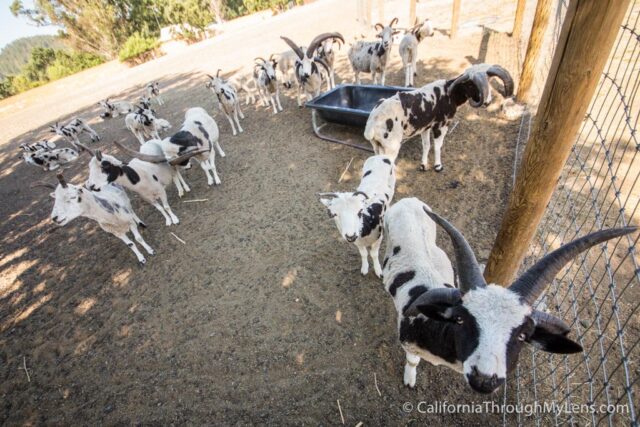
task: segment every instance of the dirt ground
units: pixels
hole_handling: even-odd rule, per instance
[[[0,144],[0,397],[0,420],[5,424],[118,424],[341,425],[338,399],[346,425],[404,425],[426,422],[441,425],[493,425],[502,421],[502,415],[426,415],[403,411],[403,403],[442,401],[467,403],[492,399],[472,393],[458,374],[421,363],[415,391],[402,386],[403,352],[398,344],[393,303],[376,277],[359,275],[359,257],[353,245],[343,242],[314,194],[321,191],[354,189],[367,152],[326,143],[312,136],[309,110],[296,108],[292,90],[282,95],[284,112],[276,115],[258,105],[245,107],[244,133],[232,138],[227,120],[215,109],[226,159],[216,158],[222,186],[208,189],[201,169],[193,168],[185,175],[193,190],[184,200],[208,199],[204,202],[184,203],[170,187],[170,202],[182,223],[167,229],[159,212],[132,195],[134,209],[149,226],[143,236],[157,252],[141,270],[128,248],[87,220],[79,219],[64,228],[49,233],[52,202],[44,189],[29,189],[31,182],[55,178],[17,160],[17,145],[46,135],[49,121],[74,115],[89,118],[103,140],[94,146],[125,159],[110,142],[116,140],[136,144],[120,119],[100,121],[95,100],[60,117],[66,106],[33,108],[20,112],[32,122],[19,123],[3,102],[0,122],[16,134]],[[487,110],[464,106],[457,115],[459,123],[443,147],[444,172],[418,172],[421,145],[415,140],[407,143],[399,156],[396,200],[414,196],[424,200],[463,231],[483,262],[488,256],[511,185],[518,120],[507,120],[498,112],[502,98],[496,91],[494,102]],[[465,31],[453,42],[441,30],[422,46],[418,83],[454,75],[477,60],[500,63],[516,74],[514,46],[503,33],[482,29]],[[156,110],[177,128],[187,107],[200,106],[214,112],[212,94],[204,90],[202,71],[166,67],[173,58],[167,57],[144,66],[158,76],[166,104]],[[69,181],[80,184],[86,176],[86,156],[64,173]],[[322,2],[308,19],[314,22],[303,34],[318,32],[313,16],[329,15],[336,1]],[[140,93],[139,82],[108,94],[116,98],[136,98]],[[339,54],[338,81],[352,80],[344,48]],[[101,98],[106,89],[85,75],[84,93]],[[395,46],[388,84],[403,82]],[[350,31],[351,15],[336,20],[334,27]],[[60,97],[73,81],[69,79],[54,95]],[[214,46],[211,55],[191,58],[210,61],[219,48]],[[353,163],[339,185],[338,180],[351,158]],[[31,100],[21,98],[13,102],[28,105]],[[303,18],[290,25],[305,26]],[[231,59],[227,69],[238,67]],[[170,232],[185,240],[184,246]],[[502,394],[491,397],[501,402]]]

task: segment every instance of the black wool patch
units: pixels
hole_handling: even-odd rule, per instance
[[[390,286],[389,291],[391,296],[395,297],[397,290],[406,283],[415,278],[415,271],[407,271],[398,274],[394,279]]]

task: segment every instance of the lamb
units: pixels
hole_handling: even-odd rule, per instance
[[[324,33],[319,35],[314,38],[305,52],[302,51],[298,45],[286,37],[281,37],[291,48],[296,54],[298,58],[295,62],[295,74],[298,85],[298,91],[297,102],[299,107],[302,107],[301,100],[302,91],[306,96],[308,102],[314,97],[317,97],[321,93],[322,79],[321,69],[323,69],[327,76],[327,82],[329,82],[330,69],[328,64],[323,60],[313,55],[323,41],[330,39],[336,39],[344,42],[342,35],[337,33]]]
[[[62,166],[74,161],[78,158],[78,152],[70,148],[63,148],[45,149],[45,148],[35,151],[25,151],[21,156],[25,163],[41,168],[45,171],[52,171],[58,169]]]
[[[221,109],[231,125],[233,136],[237,135],[236,128],[233,123],[237,124],[238,132],[242,133],[243,131],[238,117],[244,119],[244,115],[240,108],[240,102],[238,98],[237,93],[234,87],[219,76],[221,70],[218,69],[216,76],[206,75],[210,78],[206,85],[216,96]]]
[[[52,221],[59,226],[64,226],[76,218],[82,216],[96,221],[103,230],[114,235],[124,242],[134,253],[141,265],[146,264],[146,259],[127,235],[128,231],[132,233],[135,239],[145,250],[150,255],[155,255],[154,251],[145,241],[139,231],[138,227],[146,228],[145,224],[141,221],[132,209],[130,201],[122,187],[115,185],[105,186],[99,195],[82,187],[67,183],[62,175],[58,173],[57,177],[59,182],[57,186],[46,183],[39,183],[33,186],[42,186],[55,190],[51,195],[55,200],[51,216]]]
[[[159,105],[163,105],[164,103],[163,99],[160,95],[159,83],[157,82],[158,81],[147,84],[145,88],[145,93],[146,97],[150,99],[154,99],[158,104]]]
[[[54,125],[49,126],[51,132],[61,136],[66,140],[72,144],[74,148],[79,149],[79,135],[85,132],[89,133],[92,142],[96,142],[100,140],[99,135],[89,126],[86,123],[83,119],[75,117],[70,120],[67,124],[63,125],[56,121]]]
[[[317,57],[328,65],[329,69],[328,82],[329,89],[335,88],[335,55],[334,44],[337,43],[340,48],[344,43],[343,39],[334,38],[330,38],[323,41],[319,46],[316,51]]]
[[[173,166],[186,162],[192,157],[200,154],[205,150],[193,149],[169,160],[163,157],[154,163],[143,160],[145,155],[141,153],[127,164],[112,156],[103,154],[98,150],[92,152],[93,156],[89,163],[89,177],[85,185],[90,191],[98,192],[114,183],[130,190],[138,194],[146,201],[151,204],[164,216],[166,225],[179,224],[179,220],[169,206],[165,188],[173,181],[178,186]]]
[[[122,114],[126,114],[132,112],[134,109],[134,105],[127,101],[111,101],[108,97],[106,99],[98,102],[98,105],[102,107],[105,111],[100,115],[103,118],[115,118]]]
[[[285,88],[289,89],[293,87],[294,82],[297,83],[294,75],[292,79],[292,75],[295,71],[295,64],[298,56],[295,52],[291,50],[287,50],[287,51],[277,54],[277,64],[276,68],[280,73],[282,77],[283,81],[282,83]],[[303,52],[307,49],[302,46],[299,47]],[[273,60],[274,54],[270,55],[270,60]]]
[[[393,197],[395,189],[395,167],[391,160],[385,156],[379,155],[370,157],[364,162],[362,178],[360,184],[355,192],[319,193],[321,203],[327,208],[329,217],[333,218],[341,236],[345,241],[356,244],[361,257],[361,275],[367,275],[369,270],[368,251],[372,259],[375,273],[380,278],[382,273],[378,255],[383,236],[382,229],[384,215]]]
[[[392,97],[379,101],[370,114],[365,127],[364,136],[372,145],[375,153],[389,155],[395,162],[403,141],[417,134],[421,135],[423,148],[421,164],[421,170],[428,170],[428,156],[431,145],[431,135],[434,139],[435,167],[436,172],[442,171],[441,148],[450,123],[460,106],[468,101],[472,107],[488,106],[492,99],[489,81],[490,77],[499,77],[504,85],[504,96],[512,96],[514,87],[513,80],[508,72],[498,65],[479,64],[468,68],[462,75],[450,80],[438,80],[416,90],[398,93]]]
[[[151,109],[139,109],[135,112],[130,113],[125,116],[125,125],[134,135],[142,146],[149,138],[160,139],[159,133],[168,129],[172,126],[167,120],[155,117]]]
[[[392,39],[393,35],[399,32],[392,27],[397,23],[398,18],[394,18],[387,27],[379,23],[375,24],[375,29],[380,31],[377,35],[381,40],[377,42],[373,41],[358,41],[349,48],[348,57],[355,75],[356,84],[360,85],[360,72],[372,73],[373,84],[377,84],[377,75],[380,74],[380,84],[385,85],[386,67],[391,51]]]
[[[434,29],[429,19],[425,19],[422,23],[418,23],[406,32],[399,45],[399,53],[402,60],[405,73],[405,86],[414,86],[414,78],[416,74],[416,67],[418,52],[418,45],[424,38],[434,36]]]
[[[228,82],[234,87],[239,95],[244,92],[245,96],[245,104],[247,105],[255,103],[255,99],[256,83],[252,75],[246,74],[235,74],[229,78]]]
[[[27,153],[32,152],[36,152],[42,150],[52,150],[56,148],[56,143],[44,139],[37,142],[29,144],[26,143],[20,144],[20,148],[23,152]]]
[[[443,365],[462,374],[472,390],[481,393],[492,393],[505,382],[506,376],[515,369],[521,349],[526,342],[546,352],[565,354],[581,352],[583,348],[567,336],[571,328],[562,320],[548,313],[531,308],[545,290],[550,280],[570,261],[580,253],[595,245],[636,231],[637,227],[603,230],[590,234],[565,245],[544,257],[507,287],[487,283],[483,278],[480,267],[469,244],[457,229],[416,198],[407,198],[395,203],[386,213],[384,227],[386,239],[385,259],[383,265],[383,282],[385,289],[392,297],[398,314],[399,340],[406,354],[404,373],[404,385],[414,388],[419,360],[423,359],[435,365]],[[453,244],[460,286],[455,288],[453,268],[445,252],[436,245],[436,224],[445,230]]]
[[[268,107],[270,103],[273,107],[274,115],[283,110],[280,102],[279,93],[279,87],[276,76],[274,67],[277,65],[277,61],[273,60],[267,61],[260,57],[255,59],[255,64],[253,77],[255,81],[259,96],[261,97],[262,104]]]
[[[136,154],[138,158],[149,162],[158,163],[165,162],[169,159],[174,159],[191,150],[199,150],[192,157],[199,162],[207,177],[208,185],[221,184],[215,165],[215,147],[222,158],[226,156],[219,144],[219,131],[215,121],[203,108],[195,107],[187,110],[185,114],[185,120],[180,130],[174,135],[159,142],[163,155],[150,155]],[[183,167],[188,166],[189,159],[174,164]]]

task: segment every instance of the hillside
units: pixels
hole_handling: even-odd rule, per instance
[[[19,73],[21,68],[28,62],[31,51],[34,47],[50,47],[61,48],[65,45],[55,36],[45,35],[36,36],[21,38],[14,41],[5,46],[0,52],[0,79],[4,78],[6,75]]]

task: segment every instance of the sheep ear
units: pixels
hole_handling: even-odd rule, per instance
[[[55,193],[53,192],[48,194],[50,195],[49,196],[53,199],[55,199]]]
[[[332,199],[320,198],[322,199],[319,199],[322,204],[326,207],[330,207],[332,203]]]

